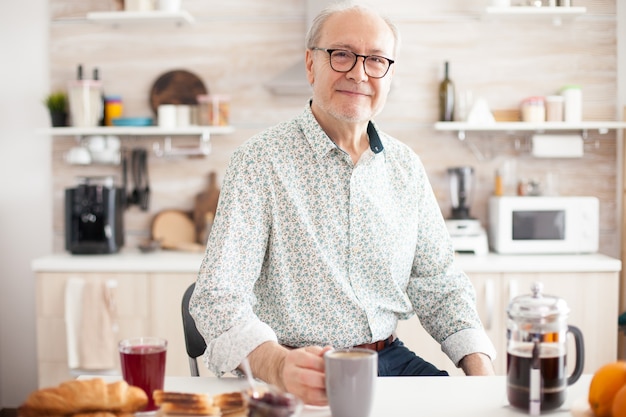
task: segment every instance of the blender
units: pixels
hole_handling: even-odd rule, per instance
[[[446,220],[446,225],[449,233],[452,239],[454,250],[461,253],[472,253],[478,255],[484,255],[488,253],[488,246],[486,233],[478,220],[471,217],[470,212],[470,207],[474,175],[474,168],[467,166],[453,167],[447,169],[449,180],[452,206],[451,217]]]

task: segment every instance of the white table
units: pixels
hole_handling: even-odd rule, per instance
[[[371,417],[500,417],[529,415],[523,410],[519,410],[509,406],[506,395],[506,376],[486,377],[459,377],[386,377],[378,378],[373,411]],[[245,380],[235,378],[195,377],[166,377],[164,390],[183,392],[199,392],[214,395],[220,393],[243,390],[247,385]],[[543,413],[542,416],[561,417],[572,416],[570,409],[573,403],[586,401],[591,375],[583,375],[578,382],[568,388],[566,402],[560,409]],[[329,407],[317,407],[305,406],[301,417],[331,417]],[[121,377],[103,377],[110,381]],[[81,379],[90,377],[81,375]]]

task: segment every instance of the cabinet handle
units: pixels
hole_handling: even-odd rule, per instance
[[[117,333],[119,330],[118,315],[117,302],[117,295],[118,281],[114,279],[108,279],[105,283],[105,300],[111,316],[112,320],[111,326],[114,333]]]
[[[509,302],[515,297],[519,294],[518,286],[518,282],[515,280],[510,280],[509,285],[509,297],[508,302]]]
[[[485,322],[485,330],[491,330],[493,324],[494,304],[494,283],[492,279],[486,280],[484,289],[485,303],[487,314]]]

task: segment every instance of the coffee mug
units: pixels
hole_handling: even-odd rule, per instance
[[[378,355],[376,351],[358,348],[330,350],[324,354],[326,391],[331,412],[333,417],[368,417],[371,411],[378,370]]]

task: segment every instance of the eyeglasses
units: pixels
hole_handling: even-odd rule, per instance
[[[373,78],[383,78],[387,73],[390,67],[395,61],[381,56],[373,55],[360,55],[347,50],[339,49],[328,49],[316,47],[312,47],[311,50],[318,50],[327,52],[330,57],[330,66],[335,72],[346,73],[350,71],[354,68],[359,57],[363,57],[363,64],[366,75]]]

